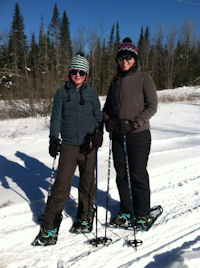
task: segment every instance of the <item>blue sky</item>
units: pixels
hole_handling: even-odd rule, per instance
[[[200,0],[136,0],[138,1],[130,0],[56,0],[35,0],[31,1],[27,0],[18,0],[20,10],[24,20],[26,35],[31,36],[33,31],[38,37],[38,34],[41,22],[41,17],[43,15],[45,27],[47,27],[51,19],[53,12],[53,8],[56,2],[57,3],[60,15],[62,18],[63,11],[66,10],[70,25],[70,29],[72,40],[77,34],[79,29],[83,29],[98,32],[99,34],[100,25],[103,24],[103,35],[107,38],[109,37],[112,25],[119,21],[121,39],[129,35],[137,43],[142,25],[145,28],[148,24],[151,35],[156,31],[158,24],[162,24],[166,32],[174,25],[176,25],[179,31],[185,21],[190,18],[194,23],[196,27],[196,33],[200,36]],[[0,0],[0,33],[10,31],[16,0]]]

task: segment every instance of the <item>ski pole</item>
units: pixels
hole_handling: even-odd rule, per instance
[[[48,196],[52,195],[51,194],[51,190],[54,183],[55,177],[55,166],[56,158],[59,152],[60,152],[61,146],[61,140],[59,140],[58,149],[57,148],[57,153],[54,158],[53,161],[51,172],[50,180],[49,183],[48,192]]]
[[[98,186],[97,188],[98,182],[98,149],[96,149],[96,177],[95,175],[96,179],[96,187],[95,202],[95,211],[96,215],[95,213],[96,219],[95,217],[96,221],[96,242],[97,240],[98,224],[98,215],[97,200],[97,192]]]
[[[112,242],[112,239],[108,238],[107,237],[107,225],[108,211],[109,195],[110,178],[110,170],[111,162],[112,146],[112,133],[110,133],[109,138],[110,140],[109,145],[109,149],[108,164],[108,168],[107,183],[106,201],[106,216],[105,231],[105,239],[109,240],[109,242]]]
[[[98,163],[97,165],[98,159],[98,149],[96,149],[96,172],[95,177],[96,189],[95,200],[94,204],[95,210],[95,222],[96,226],[95,239],[89,240],[89,243],[93,245],[93,246],[97,246],[99,242],[98,235],[97,236],[98,232],[98,215],[97,200],[97,190],[98,174]]]
[[[136,228],[134,220],[134,209],[133,205],[132,190],[130,176],[129,164],[128,160],[128,156],[127,143],[126,136],[124,133],[123,138],[124,147],[125,159],[126,167],[128,183],[129,192],[131,204],[131,223],[133,227],[134,233],[134,240],[130,240],[128,241],[128,245],[134,247],[136,250],[137,252],[137,246],[138,246],[142,245],[142,241],[136,239]]]
[[[97,192],[98,186],[97,188],[98,182],[98,149],[96,149],[96,189],[95,206],[96,222],[96,234],[94,239],[89,240],[89,243],[92,244],[92,245],[97,247],[99,245],[104,245],[102,246],[109,245],[107,242],[111,239],[109,239],[105,237],[98,237],[97,233],[98,231],[98,214],[97,197]]]
[[[51,194],[51,190],[54,182],[55,176],[55,169],[56,155],[53,160],[53,162],[52,166],[50,179],[49,183],[48,192],[48,196],[52,195]]]
[[[54,183],[55,177],[55,169],[56,155],[53,160],[53,162],[51,172],[50,181],[49,179],[48,193],[47,195],[49,196],[47,197],[51,196],[51,190]],[[38,221],[41,222],[42,222],[44,214],[43,214],[39,216],[38,217]]]

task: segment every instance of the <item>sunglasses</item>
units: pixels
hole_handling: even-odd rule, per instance
[[[71,75],[77,75],[78,72],[80,76],[85,76],[87,73],[81,70],[76,70],[74,69],[70,71]]]
[[[131,55],[124,55],[126,56],[122,56],[118,57],[118,59],[120,62],[124,60],[128,61],[132,59],[134,57]]]

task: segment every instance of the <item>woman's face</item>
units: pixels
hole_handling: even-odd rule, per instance
[[[118,57],[118,62],[120,67],[122,71],[128,71],[135,63],[135,59],[130,55],[124,55],[120,57]]]
[[[72,70],[70,70],[71,78],[72,82],[75,84],[76,88],[82,87],[81,86],[84,82],[86,78],[87,73],[83,71],[74,69]]]

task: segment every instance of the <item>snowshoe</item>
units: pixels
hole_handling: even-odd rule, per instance
[[[71,233],[90,233],[92,231],[93,227],[93,221],[92,219],[88,221],[86,220],[76,218],[76,219],[73,224],[70,230]]]
[[[133,225],[135,227],[137,231],[148,231],[153,225],[159,216],[162,214],[163,210],[162,206],[158,205],[151,208],[150,211],[149,215],[145,217],[142,220],[142,217],[134,217],[133,223],[132,224],[131,219],[129,216],[130,214],[119,213],[117,217],[111,220],[109,227],[114,228],[126,229],[130,230],[133,229]]]
[[[150,211],[149,215],[143,217],[139,216],[136,217],[135,223],[137,231],[148,231],[153,225],[157,219],[162,213],[163,212],[163,208],[159,205],[160,206],[155,206],[150,209]]]
[[[56,244],[58,235],[58,230],[57,228],[50,230],[43,228],[41,228],[39,233],[32,244],[34,246],[43,246],[52,245]]]
[[[132,226],[131,221],[131,215],[128,213],[120,213],[122,212],[118,213],[117,217],[113,218],[110,222],[110,226],[113,227],[120,228],[124,228],[126,229],[131,227]]]
[[[145,216],[138,216],[135,222],[136,225],[136,229],[139,231],[147,231],[150,227],[151,225],[152,227],[152,220],[149,215]]]
[[[58,235],[59,230],[61,222],[63,218],[62,213],[59,212],[56,217],[54,221],[54,229],[50,230],[49,229],[45,229],[42,225],[42,218],[41,221],[41,227],[39,233],[35,239],[32,244],[34,246],[40,246],[55,245],[57,241]]]

